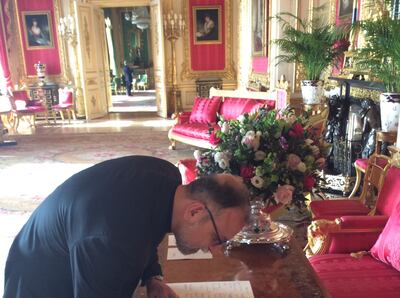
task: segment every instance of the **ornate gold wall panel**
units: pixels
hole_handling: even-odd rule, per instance
[[[225,69],[216,71],[195,71],[191,69],[190,39],[189,12],[189,6],[188,1],[184,1],[184,17],[186,25],[184,36],[184,55],[185,59],[182,65],[182,71],[180,76],[182,81],[194,79],[199,78],[206,76],[211,77],[218,77],[232,80],[235,79],[236,81],[236,74],[234,62],[233,58],[232,39],[232,30],[233,26],[232,13],[232,0],[225,0],[225,18],[224,22],[225,28]],[[170,73],[170,70],[167,70],[167,73]]]
[[[37,75],[27,75],[25,56],[23,53],[23,44],[22,39],[24,38],[21,31],[20,25],[22,21],[17,10],[18,7],[17,0],[12,1],[7,1],[5,11],[11,23],[6,28],[6,33],[9,38],[7,41],[7,45],[10,62],[10,70],[12,74],[13,84],[26,85],[37,83]],[[52,81],[62,85],[68,84],[72,78],[67,66],[68,64],[65,51],[65,47],[63,44],[63,40],[59,38],[58,31],[55,30],[56,34],[53,38],[57,38],[58,44],[58,49],[60,60],[60,65],[61,73],[58,75],[47,75],[47,78]],[[60,0],[54,0],[54,16],[53,14],[56,26],[61,15],[61,5]],[[14,33],[18,31],[18,35]]]

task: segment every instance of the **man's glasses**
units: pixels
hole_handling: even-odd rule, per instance
[[[225,242],[222,241],[220,236],[218,232],[217,226],[216,225],[215,220],[211,212],[207,206],[205,205],[204,204],[205,209],[208,213],[212,223],[215,233],[217,237],[218,243],[218,245],[223,245]]]

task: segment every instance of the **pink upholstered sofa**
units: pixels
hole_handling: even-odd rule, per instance
[[[288,103],[288,94],[286,90],[280,89],[270,92],[258,92],[225,90],[219,90],[212,88],[210,90],[210,98],[204,98],[196,97],[194,103],[193,107],[191,112],[183,112],[178,115],[175,125],[169,131],[168,136],[171,142],[170,149],[176,149],[176,141],[203,148],[212,148],[214,145],[212,141],[213,136],[209,133],[210,128],[219,129],[217,114],[222,116],[226,120],[238,119],[237,117],[247,112],[251,112],[263,106],[280,109],[284,108]]]

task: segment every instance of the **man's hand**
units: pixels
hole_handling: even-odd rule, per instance
[[[150,280],[146,283],[147,293],[147,297],[150,298],[179,298],[177,294],[168,286],[162,281],[155,278],[150,278]]]

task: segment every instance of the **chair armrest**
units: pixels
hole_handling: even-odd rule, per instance
[[[176,119],[176,124],[182,124],[190,122],[189,121],[189,117],[190,119],[191,112],[183,112],[179,113]]]
[[[388,217],[384,216],[344,216],[333,221],[325,220],[317,220],[312,222],[308,228],[308,234],[307,255],[342,253],[348,253],[369,250],[377,240],[384,227]]]

